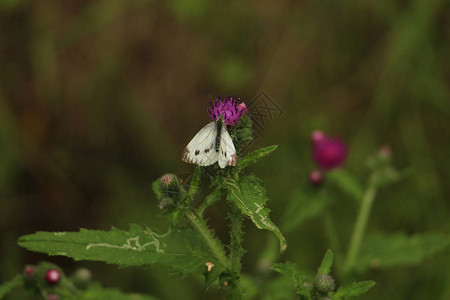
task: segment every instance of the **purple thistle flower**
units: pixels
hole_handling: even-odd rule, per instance
[[[331,138],[324,136],[323,138],[313,144],[313,153],[312,158],[319,167],[325,170],[330,170],[336,168],[340,166],[345,162],[347,155],[347,148],[341,140],[336,138]]]
[[[236,126],[239,121],[243,115],[243,114],[247,112],[247,108],[244,102],[238,104],[235,97],[227,96],[222,100],[220,97],[212,102],[210,102],[210,107],[207,111],[212,120],[218,120],[222,115],[224,123],[228,126]]]

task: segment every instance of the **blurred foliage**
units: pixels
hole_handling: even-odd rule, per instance
[[[349,142],[350,150],[346,170],[360,178],[367,178],[366,157],[382,144],[392,145],[394,164],[400,169],[409,168],[408,178],[381,191],[376,200],[367,231],[388,234],[399,231],[408,235],[425,233],[450,234],[450,188],[450,95],[448,82],[450,78],[450,6],[445,0],[377,1],[229,1],[225,3],[179,0],[160,1],[140,0],[57,1],[1,0],[0,5],[0,209],[0,282],[8,281],[27,263],[35,263],[48,257],[20,249],[16,244],[17,237],[40,230],[77,230],[81,227],[107,229],[114,225],[123,229],[130,223],[147,224],[160,228],[163,224],[157,202],[151,191],[151,182],[163,173],[186,174],[192,167],[180,161],[182,149],[192,136],[207,122],[206,105],[210,98],[231,94],[258,105],[255,95],[262,90],[285,112],[281,117],[273,116],[260,125],[258,134],[249,151],[259,146],[278,144],[280,148],[254,169],[265,182],[272,218],[277,225],[297,187],[305,182],[313,166],[310,160],[309,133],[318,127]],[[378,283],[364,298],[375,299],[388,295],[393,299],[448,299],[450,295],[450,273],[443,265],[448,264],[450,254],[448,250],[413,266],[393,266],[387,269],[370,269],[360,279],[372,279]],[[122,269],[98,263],[73,263],[70,259],[54,258],[67,271],[86,265],[105,286],[116,286],[125,291],[147,293],[163,299],[208,299],[220,297],[220,293],[211,289],[205,292],[201,280],[168,276],[166,268],[154,267],[144,270],[134,268]],[[298,262],[301,269],[314,270],[330,243],[320,218],[306,219],[286,235],[289,245],[283,259]],[[357,212],[353,196],[336,188],[328,208],[334,221],[333,229],[348,241]],[[247,273],[258,273],[257,260],[268,234],[247,227],[243,267]],[[226,240],[227,224],[222,224],[226,204],[206,211],[219,238]],[[267,286],[268,295],[284,293]]]

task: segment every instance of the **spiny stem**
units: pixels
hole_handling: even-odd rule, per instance
[[[242,247],[243,233],[242,227],[243,223],[243,216],[238,207],[232,202],[232,208],[231,213],[229,217],[231,221],[231,229],[230,231],[231,239],[229,247],[230,253],[231,270],[232,270],[234,278],[233,283],[231,287],[231,291],[232,299],[241,299],[241,293],[240,287],[239,280],[241,268],[241,259],[245,251]]]
[[[230,260],[225,256],[224,248],[222,244],[219,240],[215,238],[204,220],[192,212],[190,211],[186,213],[188,219],[196,230],[197,230],[207,243],[211,249],[219,263],[227,269],[231,269]]]
[[[344,267],[344,273],[348,273],[353,270],[356,260],[358,256],[362,240],[366,227],[371,210],[377,190],[376,186],[373,182],[373,180],[371,180],[368,188],[365,193],[363,197],[362,202],[357,220],[355,224],[351,240]]]
[[[230,216],[231,224],[231,233],[230,231],[231,238],[230,247],[229,245],[230,251],[230,257],[232,270],[239,275],[241,268],[241,259],[244,253],[244,249],[243,249],[241,244],[243,239],[243,229],[242,231],[243,216],[238,208],[233,204],[232,211]]]

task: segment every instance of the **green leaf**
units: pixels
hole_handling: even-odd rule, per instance
[[[388,235],[378,233],[370,235],[364,240],[361,249],[360,254],[357,260],[356,265],[357,270],[363,271],[370,267],[374,268],[401,265],[415,264],[420,262],[428,256],[446,249],[450,247],[450,237],[447,235],[435,233],[411,236],[407,236],[403,234],[399,233]]]
[[[161,179],[156,179],[158,180],[153,181],[152,186],[152,188],[154,192],[158,199],[160,199],[164,197],[165,195],[164,191],[161,189],[160,180]]]
[[[134,300],[156,300],[156,298],[150,296],[137,294],[127,294],[120,291],[120,290],[108,288],[102,288],[100,285],[96,284],[76,297],[76,299],[87,300],[91,299],[94,300],[109,300],[113,299]]]
[[[189,198],[192,199],[194,199],[193,198],[197,192],[200,186],[201,180],[201,167],[199,166],[197,166],[194,171],[190,184],[189,193]]]
[[[327,274],[331,273],[330,272],[333,261],[333,253],[329,248],[326,253],[324,257],[318,270],[317,275]]]
[[[236,204],[243,214],[249,217],[253,222],[257,228],[271,231],[278,237],[280,245],[280,251],[283,252],[287,246],[286,241],[278,227],[269,219],[269,209],[264,206],[267,200],[266,193],[263,182],[253,175],[249,175],[241,178],[238,184],[236,180],[229,178],[225,178],[223,182],[224,186],[228,189],[228,200]]]
[[[22,276],[18,275],[17,275],[9,281],[6,282],[1,285],[0,286],[0,299],[7,295],[9,293],[16,288],[21,287],[23,284],[23,280]]]
[[[289,231],[295,229],[302,223],[321,214],[328,206],[330,202],[330,196],[322,189],[318,189],[310,184],[309,182],[294,192],[282,218],[282,227],[283,231]]]
[[[306,277],[302,274],[297,264],[290,262],[284,263],[278,263],[273,265],[272,268],[273,270],[290,278],[294,281],[296,288],[296,293],[303,296],[307,299],[312,299],[311,293],[309,289],[305,285],[306,281]]]
[[[250,153],[243,158],[239,160],[236,167],[240,169],[242,169],[250,165],[255,163],[261,158],[268,155],[274,151],[278,148],[278,145],[272,145],[272,146],[261,148]]]
[[[86,260],[101,261],[122,266],[138,266],[156,263],[165,264],[175,271],[185,275],[193,272],[202,273],[202,268],[206,262],[212,262],[217,266],[219,263],[202,237],[196,232],[186,229],[180,230],[170,229],[165,233],[161,233],[146,227],[131,224],[128,232],[114,228],[109,231],[90,230],[82,229],[78,232],[39,232],[21,237],[18,242],[19,245],[33,251],[55,255],[60,255],[70,257],[76,260]]]
[[[375,285],[375,281],[362,281],[360,282],[356,282],[340,287],[337,291],[332,297],[332,299],[339,299],[343,297],[356,296],[363,294],[366,292]]]
[[[349,173],[342,169],[339,168],[332,171],[327,174],[327,179],[341,189],[345,193],[351,197],[359,203],[360,203],[363,196],[364,191],[360,184],[356,179],[356,178]]]
[[[301,272],[297,264],[288,261],[284,263],[275,263],[272,267],[273,270],[290,278],[293,280],[296,286],[301,285],[302,285],[306,282],[306,278]]]

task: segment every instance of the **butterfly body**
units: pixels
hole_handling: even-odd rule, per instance
[[[222,169],[229,165],[235,166],[237,161],[237,154],[231,137],[226,129],[226,126],[221,117],[217,120],[209,123],[200,130],[189,143],[183,151],[182,160],[186,162],[196,164],[202,166],[208,166],[217,162]]]

